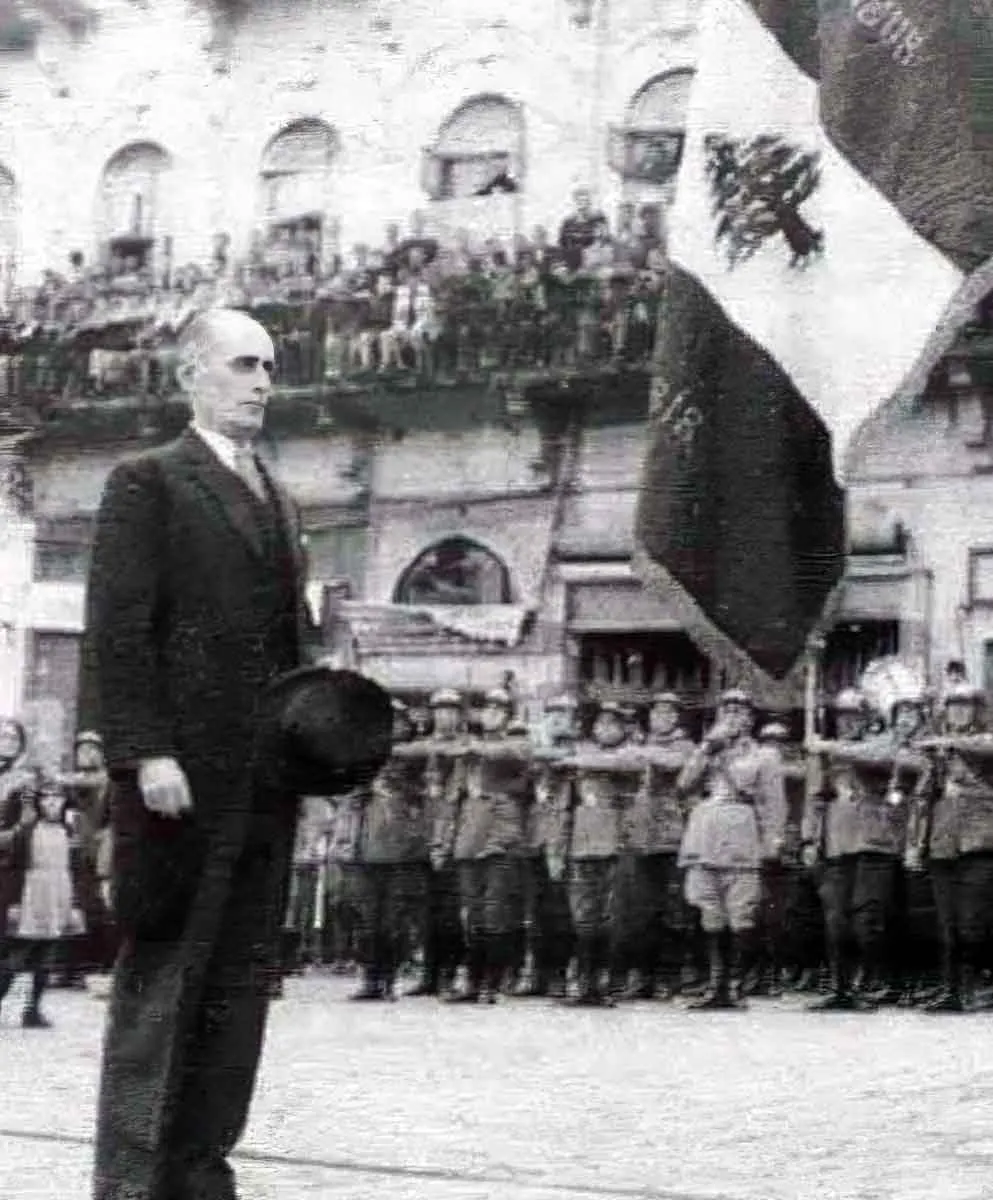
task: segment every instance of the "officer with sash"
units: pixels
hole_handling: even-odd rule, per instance
[[[755,718],[752,696],[740,689],[729,689],[720,697],[716,722],[687,762],[676,783],[679,793],[694,802],[680,849],[679,864],[686,868],[685,892],[687,901],[698,909],[708,944],[711,983],[702,998],[690,1006],[694,1009],[730,1009],[740,1006],[743,982],[755,956],[755,936],[761,898],[761,871],[764,864],[780,860],[787,816],[782,771],[751,736]]]

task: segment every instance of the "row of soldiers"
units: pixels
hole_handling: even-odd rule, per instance
[[[983,697],[964,685],[945,696],[938,737],[922,696],[904,696],[885,715],[872,712],[862,694],[846,691],[835,700],[835,738],[810,740],[802,757],[790,761],[781,726],[756,739],[753,698],[737,688],[721,695],[714,724],[696,745],[684,729],[681,698],[669,692],[652,698],[647,737],[635,737],[622,709],[601,703],[587,738],[580,739],[575,702],[565,696],[549,704],[540,737],[514,721],[512,699],[500,689],[486,695],[477,737],[463,733],[463,698],[448,690],[432,696],[433,734],[419,738],[407,707],[394,702],[394,756],[368,789],[346,800],[351,885],[358,915],[359,1000],[392,999],[400,969],[420,945],[424,972],[414,991],[459,1003],[493,1002],[502,993],[566,998],[570,965],[575,971],[574,1003],[609,1006],[624,998],[674,995],[700,965],[703,976],[692,1008],[737,1008],[746,990],[775,991],[785,964],[817,968],[825,952],[830,972],[820,1010],[873,1009],[881,1003],[925,1001],[932,1011],[962,1011],[970,1005],[971,982],[987,968],[993,925],[993,738],[982,730]],[[940,934],[940,985],[924,997],[914,987],[928,972],[926,921]],[[788,908],[808,932],[788,945],[785,915]]]

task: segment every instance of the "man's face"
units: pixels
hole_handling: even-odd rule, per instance
[[[838,738],[844,741],[857,740],[861,737],[865,727],[865,718],[860,712],[850,710],[837,712],[836,721]]]
[[[565,708],[550,709],[546,714],[546,729],[549,736],[555,740],[568,740],[574,736],[574,718],[572,710]]]
[[[946,703],[945,714],[945,721],[949,731],[958,732],[967,730],[975,723],[976,709],[974,702],[966,700],[953,700]]]
[[[40,815],[47,821],[58,821],[61,817],[65,801],[63,795],[58,790],[47,789],[42,792],[39,802]]]
[[[274,365],[274,347],[263,327],[239,313],[237,318],[218,321],[208,342],[189,371],[186,385],[191,395],[195,420],[206,430],[224,435],[238,442],[249,440],[261,432],[271,391]]]
[[[734,702],[722,707],[720,711],[720,721],[732,736],[740,736],[750,731],[752,723],[752,712],[749,706]]]
[[[434,709],[434,729],[436,734],[442,736],[451,736],[457,731],[459,723],[459,710],[450,706],[444,706]]]
[[[624,723],[619,716],[611,712],[602,712],[597,715],[593,726],[592,733],[594,741],[600,745],[608,748],[620,745],[626,739],[626,731]]]
[[[577,189],[574,193],[574,202],[577,214],[582,217],[588,216],[590,210],[591,202],[590,192],[585,189]]]
[[[903,704],[896,709],[893,722],[896,733],[903,737],[908,737],[915,733],[921,724],[922,720],[922,715],[917,705]]]
[[[671,734],[679,725],[679,711],[670,703],[661,703],[653,706],[649,713],[650,730],[653,735],[660,736]]]
[[[102,769],[104,765],[103,753],[100,746],[92,742],[83,742],[76,748],[76,765],[79,770],[88,770],[97,771]]]
[[[508,711],[502,704],[486,704],[483,708],[481,714],[481,725],[484,732],[489,733],[496,733],[502,731],[508,723],[510,715]]]

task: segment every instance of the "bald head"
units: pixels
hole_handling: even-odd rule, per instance
[[[274,364],[274,349],[271,339],[262,326],[246,314],[233,309],[213,309],[198,315],[191,320],[180,336],[178,378],[181,386],[190,398],[194,419],[201,428],[222,434],[240,443],[252,440],[261,430],[271,389]]]

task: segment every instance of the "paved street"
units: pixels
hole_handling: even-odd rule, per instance
[[[907,1013],[816,1018],[799,1012],[797,1001],[755,1001],[747,1013],[703,1016],[658,1003],[605,1012],[569,1011],[543,1002],[505,1002],[497,1008],[454,1009],[418,999],[391,1007],[347,1005],[343,1000],[353,981],[313,978],[290,982],[287,999],[275,1007],[258,1100],[239,1166],[246,1200],[285,1200],[286,1196],[401,1200],[627,1200],[989,1200],[993,1185],[993,1015],[943,1019]],[[48,1035],[19,1029],[19,991],[0,1016],[0,1197],[28,1200],[85,1199],[102,1004],[87,994],[53,994],[48,1007],[59,1028]]]

